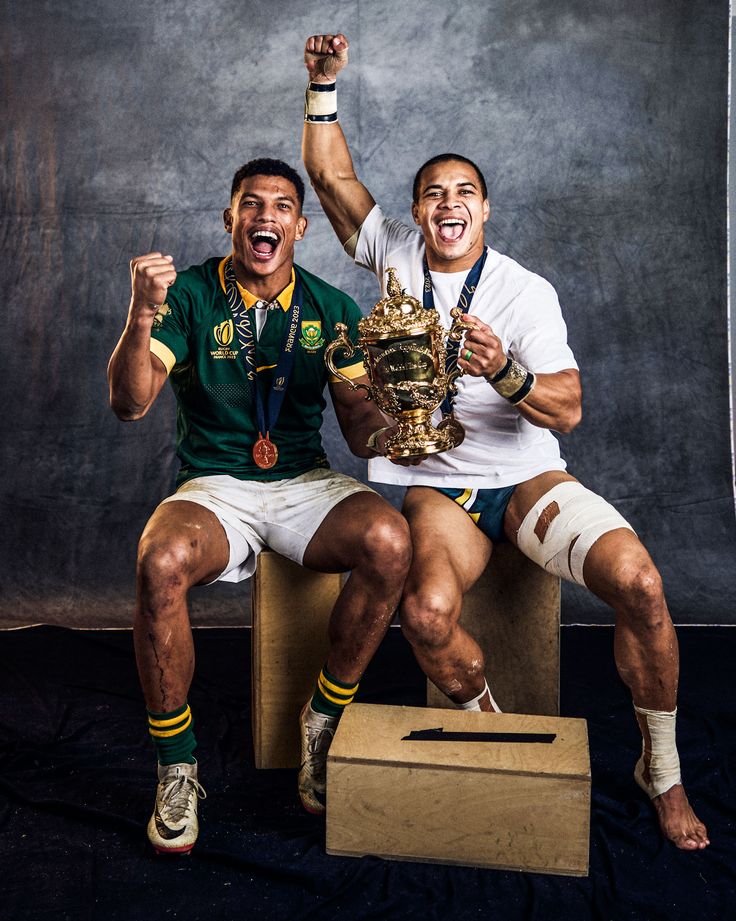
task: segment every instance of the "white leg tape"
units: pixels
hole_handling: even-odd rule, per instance
[[[645,780],[646,765],[645,760],[646,738],[643,739],[642,754],[635,768],[634,776],[638,785],[652,798],[660,795],[681,782],[680,764],[676,744],[676,720],[677,708],[673,711],[658,711],[645,709],[634,705],[635,712],[645,718],[651,744],[651,758],[649,766],[649,781]]]
[[[566,481],[555,486],[539,499],[522,521],[517,537],[519,549],[528,557],[552,574],[584,586],[583,566],[589,550],[600,537],[612,530],[623,528],[633,531],[632,527],[615,508],[602,498],[576,481]],[[535,532],[537,522],[547,507],[554,502],[559,506],[559,513],[550,521],[542,542]]]
[[[486,679],[483,691],[476,697],[466,702],[458,705],[460,708],[467,711],[481,711],[480,702],[483,697],[487,693],[489,697],[492,709],[494,712],[498,713],[502,712],[495,701],[490,691],[488,684]]]

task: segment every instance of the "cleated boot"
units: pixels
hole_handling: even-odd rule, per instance
[[[154,812],[148,824],[147,831],[148,839],[159,854],[189,854],[198,836],[197,800],[206,798],[206,793],[197,780],[197,764],[179,763],[170,765],[158,765],[158,784]]]
[[[304,809],[311,814],[320,815],[325,814],[326,774],[327,755],[340,717],[331,717],[315,711],[309,701],[304,707],[300,715],[301,753],[302,761],[298,779],[299,794]]]

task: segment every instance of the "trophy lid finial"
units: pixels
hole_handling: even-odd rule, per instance
[[[386,271],[388,275],[387,288],[387,293],[389,297],[397,297],[403,295],[403,289],[398,279],[397,270],[390,266]]]

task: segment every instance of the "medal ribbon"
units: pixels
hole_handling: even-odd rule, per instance
[[[226,298],[233,318],[248,381],[254,381],[256,377],[255,354],[255,338],[250,313],[243,300],[238,289],[234,271],[232,258],[229,258],[225,265],[224,274],[226,289]]]
[[[290,319],[285,329],[271,387],[266,400],[256,380],[256,404],[259,435],[268,437],[278,418],[293,367],[295,355],[294,347],[296,342],[301,308],[301,284],[298,272],[295,268],[295,283],[292,298]]]
[[[485,246],[482,253],[468,272],[461,290],[457,306],[465,315],[468,311],[487,258],[487,249]],[[431,275],[425,254],[423,261],[424,278],[423,297],[423,307],[430,310],[435,308]],[[446,371],[448,375],[455,371],[457,365],[459,342],[450,342],[447,348],[446,359]],[[444,416],[451,414],[454,398],[448,394],[445,398],[441,408]]]
[[[295,266],[295,282],[292,297],[290,318],[284,333],[270,391],[266,401],[256,379],[255,344],[249,313],[237,288],[231,259],[225,266],[226,285],[229,293],[231,285],[235,290],[236,306],[244,308],[236,313],[230,302],[230,292],[227,299],[234,317],[248,378],[255,381],[255,398],[259,436],[268,438],[271,428],[275,425],[279,415],[293,367],[295,354],[294,347],[296,342],[301,308],[301,279]],[[244,332],[244,338],[241,338],[241,325]],[[239,323],[243,313],[245,316],[243,322]]]

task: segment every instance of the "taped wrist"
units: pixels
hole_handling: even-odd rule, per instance
[[[305,96],[305,122],[314,123],[331,123],[337,121],[336,83],[324,84],[309,82]]]
[[[533,390],[536,380],[535,375],[513,359],[509,357],[504,367],[494,376],[487,379],[493,388],[513,405],[518,405],[526,399]]]

